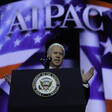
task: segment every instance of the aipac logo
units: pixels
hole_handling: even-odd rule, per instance
[[[32,85],[34,92],[38,95],[42,97],[48,97],[52,96],[57,93],[60,87],[60,82],[57,76],[54,74],[50,72],[41,72],[43,73],[39,73],[34,79]]]

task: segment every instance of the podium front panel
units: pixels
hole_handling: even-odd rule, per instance
[[[82,83],[80,72],[80,69],[78,68],[69,68],[65,69],[42,69],[24,70],[14,70],[12,74],[12,79],[10,91],[9,102],[9,108],[11,112],[15,112],[13,111],[20,112],[42,112],[48,112],[52,111],[61,112],[63,111],[68,112],[66,111],[73,112],[84,112],[85,104],[86,104],[85,101],[84,93]],[[60,84],[60,86],[58,92],[52,96],[45,97],[41,96],[40,96],[34,92],[32,85],[33,82],[35,78],[38,74],[42,73],[45,72],[49,72],[54,74],[58,77]]]

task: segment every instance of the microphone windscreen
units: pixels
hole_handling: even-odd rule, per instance
[[[53,60],[51,59],[53,58],[49,57],[47,59],[49,62]]]
[[[44,61],[43,60],[43,58],[40,58],[40,62]]]

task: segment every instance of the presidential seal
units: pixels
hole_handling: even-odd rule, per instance
[[[39,73],[34,79],[32,85],[34,92],[38,95],[42,97],[48,97],[52,96],[58,92],[60,86],[60,82],[57,76],[54,74],[50,72],[41,72],[43,73]]]

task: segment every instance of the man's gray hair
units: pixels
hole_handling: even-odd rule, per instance
[[[65,49],[61,44],[57,43],[54,43],[50,45],[47,51],[47,54],[50,54],[51,50],[52,47],[55,46],[60,46],[62,48],[63,52],[63,56],[65,56]]]

